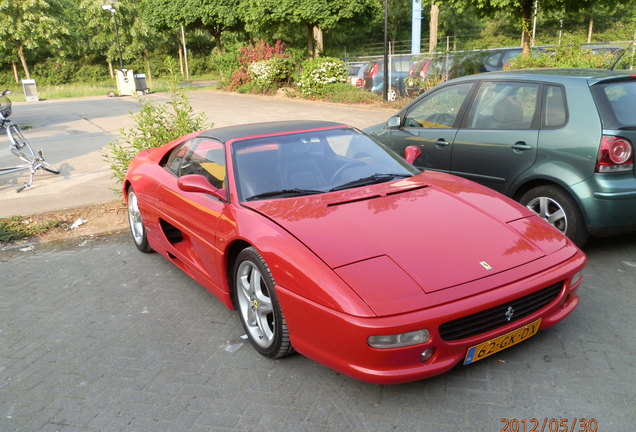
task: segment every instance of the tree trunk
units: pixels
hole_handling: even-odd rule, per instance
[[[429,33],[429,53],[434,53],[437,49],[438,28],[439,16],[439,5],[432,3],[430,10]]]
[[[318,57],[324,52],[323,37],[323,33],[319,26],[315,25],[314,27],[313,25],[313,38],[315,41],[315,56]]]
[[[529,55],[530,51],[530,39],[531,37],[529,29],[530,29],[533,4],[533,0],[521,0],[522,16],[522,37],[521,39],[522,55],[525,56]]]
[[[16,84],[19,84],[20,82],[19,78],[17,65],[14,60],[13,62],[12,60],[12,67]]]
[[[30,79],[31,78],[28,66],[26,62],[26,61],[23,50],[23,46],[21,45],[18,49],[18,55],[22,65],[26,78],[26,79]]]
[[[215,44],[218,49],[219,52],[222,53],[224,52],[223,46],[221,40],[221,32],[217,31],[216,31],[212,33],[212,34]]]
[[[109,72],[110,78],[113,79],[115,78],[114,73],[112,62],[109,60],[107,61]]]
[[[185,76],[184,67],[183,54],[182,50],[182,46],[179,44],[178,52],[179,56],[179,60],[181,76]]]
[[[594,21],[593,16],[591,16],[589,22],[588,28],[587,43],[591,43],[592,41],[593,29],[594,25]]]
[[[311,24],[307,24],[308,49],[308,53],[310,58],[315,58],[315,53],[314,36],[313,25]]]
[[[152,76],[151,65],[148,50],[144,48],[145,66],[147,82],[148,87],[152,87]]]

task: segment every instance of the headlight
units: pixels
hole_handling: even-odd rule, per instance
[[[425,329],[406,333],[393,335],[388,335],[370,336],[367,341],[368,345],[374,348],[378,348],[383,349],[410,346],[428,342],[430,339],[429,331]]]

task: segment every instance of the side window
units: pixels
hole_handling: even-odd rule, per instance
[[[566,123],[567,115],[564,93],[562,88],[558,86],[548,85],[544,87],[544,99],[543,128],[557,128],[562,126]]]
[[[413,128],[451,128],[474,83],[462,83],[448,86],[425,97],[409,110],[405,117],[405,122],[403,126]]]
[[[176,147],[171,151],[167,160],[164,166],[167,170],[176,176],[178,173],[179,168],[188,148],[189,141]]]
[[[226,167],[224,146],[220,142],[205,138],[197,138],[189,142],[188,149],[179,168],[178,177],[191,174],[196,174],[205,176],[212,185],[219,189],[223,189],[226,176]]]
[[[531,129],[537,110],[537,106],[539,85],[534,83],[512,82],[501,82],[483,82],[478,93],[469,115],[468,128],[475,129],[497,129],[501,130],[524,129]]]

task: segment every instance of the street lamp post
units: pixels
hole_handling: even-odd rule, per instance
[[[119,59],[120,69],[124,69],[122,56],[120,43],[119,39],[117,22],[116,15],[116,11],[112,4],[104,4],[106,5],[102,5],[102,9],[106,11],[110,11],[111,12],[113,16],[115,32],[116,42],[118,53]]]

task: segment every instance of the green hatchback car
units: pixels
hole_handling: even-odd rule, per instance
[[[591,236],[606,236],[636,230],[636,184],[633,149],[636,138],[636,74],[628,71],[544,69],[487,73],[454,79],[432,89],[419,97],[384,124],[371,127],[365,131],[401,155],[407,146],[417,145],[423,153],[414,163],[420,169],[444,171],[478,182],[513,198],[534,211],[582,247]]]

